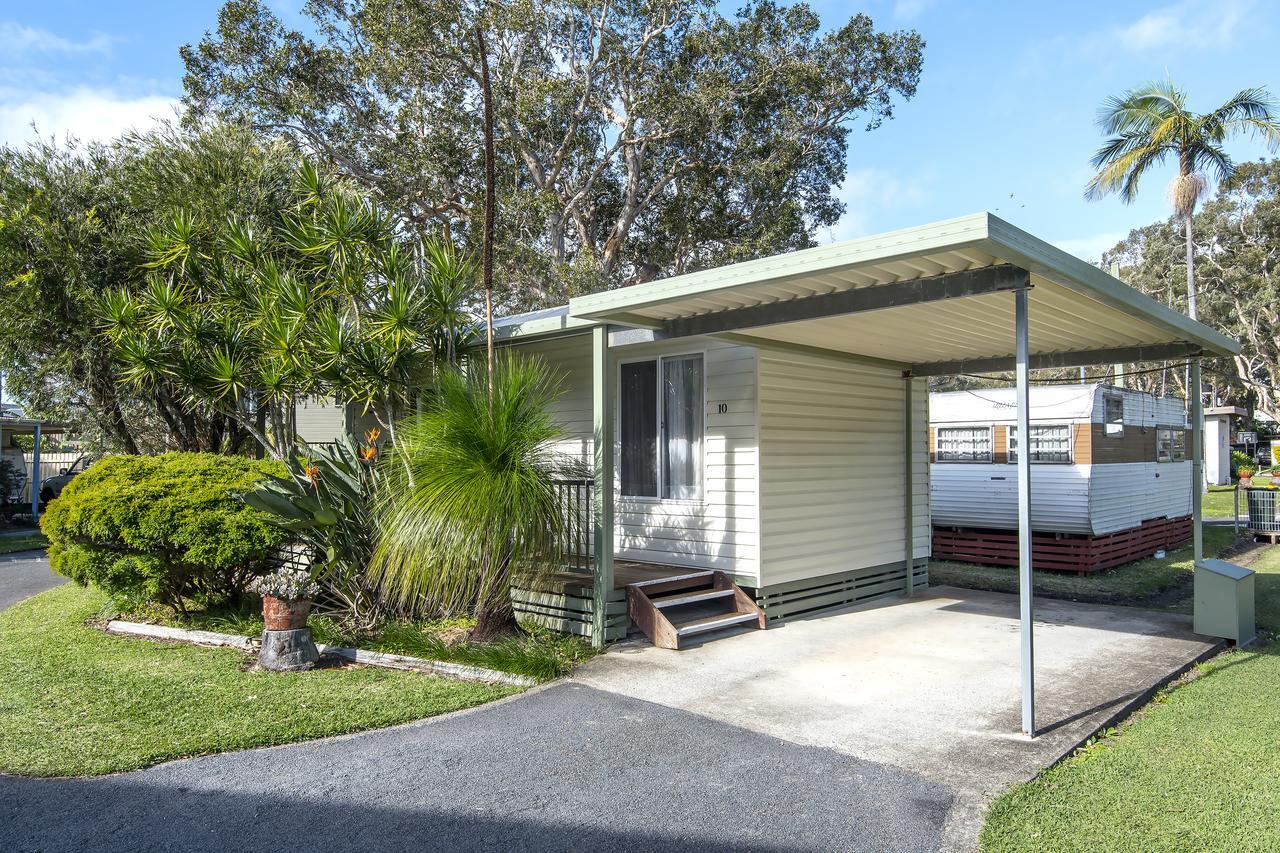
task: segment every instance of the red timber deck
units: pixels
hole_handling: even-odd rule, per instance
[[[1169,550],[1188,540],[1193,532],[1191,516],[1181,518],[1148,520],[1137,527],[1100,536],[1038,532],[1033,533],[1032,552],[1033,568],[1040,570],[1067,571],[1082,574],[1100,571],[1151,556],[1158,550]],[[932,558],[996,566],[1018,566],[1018,535],[1013,531],[934,527],[932,541]]]

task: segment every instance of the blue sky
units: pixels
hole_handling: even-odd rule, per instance
[[[1164,188],[1173,166],[1150,178],[1138,203],[1084,202],[1081,191],[1090,174],[1087,160],[1101,139],[1092,123],[1098,104],[1108,95],[1167,73],[1190,92],[1193,109],[1208,110],[1244,86],[1264,85],[1280,96],[1279,0],[1153,0],[1149,2],[965,2],[961,0],[870,0],[854,4],[818,0],[812,4],[832,25],[860,8],[882,28],[915,27],[927,40],[924,72],[916,99],[900,106],[895,119],[873,132],[853,131],[847,177],[839,193],[850,209],[839,225],[818,236],[826,242],[988,209],[1086,259],[1095,259],[1128,230],[1166,215]],[[28,139],[33,119],[43,134],[106,138],[125,128],[171,115],[182,88],[178,45],[196,40],[215,23],[218,0],[16,3],[0,3],[0,144]],[[1230,147],[1237,161],[1266,154],[1260,143],[1245,140]],[[295,19],[302,0],[275,0],[273,6],[288,19]]]

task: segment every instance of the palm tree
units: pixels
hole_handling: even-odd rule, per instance
[[[378,505],[380,532],[370,569],[390,593],[411,605],[424,604],[442,612],[465,612],[474,606],[477,622],[471,638],[480,642],[516,628],[510,597],[512,572],[534,572],[559,566],[568,518],[562,513],[554,481],[569,472],[573,464],[555,452],[550,444],[564,435],[548,410],[556,395],[557,379],[541,362],[500,355],[492,363],[493,394],[489,394],[489,373],[446,368],[425,411],[402,422],[397,443],[390,451],[399,461],[384,465]]]
[[[1106,101],[1099,112],[1098,124],[1109,137],[1090,162],[1097,171],[1086,187],[1086,197],[1093,200],[1117,191],[1126,204],[1136,199],[1139,181],[1148,170],[1171,156],[1177,157],[1179,173],[1170,184],[1169,194],[1176,216],[1182,219],[1185,228],[1188,313],[1193,320],[1198,317],[1193,262],[1193,214],[1198,203],[1210,189],[1206,171],[1219,183],[1230,180],[1236,168],[1222,147],[1228,138],[1243,133],[1260,136],[1274,149],[1280,142],[1280,124],[1277,120],[1275,102],[1263,88],[1245,88],[1211,113],[1197,114],[1187,110],[1185,93],[1168,80],[1149,83]]]

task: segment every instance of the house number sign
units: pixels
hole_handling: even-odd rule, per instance
[[[708,414],[715,415],[721,415],[729,413],[729,403],[725,402],[712,402],[708,404]]]

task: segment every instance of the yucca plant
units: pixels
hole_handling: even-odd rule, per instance
[[[474,609],[477,621],[471,639],[482,641],[517,628],[509,595],[513,572],[536,573],[559,568],[568,526],[573,523],[558,501],[555,481],[573,472],[573,463],[553,449],[553,443],[565,434],[549,414],[559,379],[540,361],[499,354],[491,372],[475,364],[469,373],[449,368],[440,374],[436,393],[422,413],[401,422],[396,443],[382,469],[378,501],[379,535],[371,566],[388,591],[404,601],[422,601],[444,613],[459,613]],[[487,386],[492,375],[492,396]]]

